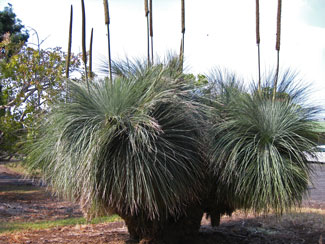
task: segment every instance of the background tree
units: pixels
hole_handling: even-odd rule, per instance
[[[4,10],[0,12],[0,60],[3,61],[3,59],[6,61],[15,53],[19,51],[25,42],[26,43],[29,37],[27,30],[24,30],[24,26],[22,25],[20,20],[16,18],[16,14],[13,12],[12,5],[8,3],[8,6],[4,8]],[[6,96],[2,92],[2,87],[0,83],[0,105],[5,104],[6,100]],[[4,109],[0,110],[0,115],[3,115]]]
[[[0,12],[0,58],[4,58],[8,59],[14,54],[22,47],[24,43],[26,43],[29,37],[28,31],[24,29],[24,25],[22,25],[21,20],[17,18],[15,13],[13,12],[12,5],[8,3],[8,6],[4,8],[4,10]],[[8,43],[2,43],[3,41]]]
[[[9,62],[10,57],[17,53],[27,41],[29,37],[28,31],[24,29],[24,26],[22,25],[20,20],[16,18],[16,14],[13,12],[12,5],[8,4],[3,11],[0,11],[0,62],[3,63]],[[3,87],[3,83],[1,80],[0,85],[0,119],[1,123],[0,130],[0,141],[1,149],[0,156],[4,152],[10,150],[12,143],[17,140],[17,132],[20,127],[18,123],[14,122],[13,118],[6,116],[6,111],[3,105],[7,104],[9,97],[8,90]],[[0,69],[0,75],[2,72]]]
[[[2,98],[0,108],[2,115],[0,118],[0,130],[3,136],[1,147],[3,156],[11,155],[18,150],[17,144],[21,139],[34,130],[34,124],[36,117],[47,109],[49,104],[55,100],[62,99],[64,95],[65,71],[65,55],[60,48],[55,48],[43,50],[43,49],[38,50],[24,45],[19,52],[6,61],[0,62],[0,80],[2,89]],[[78,58],[73,56],[70,67],[71,71],[76,70],[80,63]]]

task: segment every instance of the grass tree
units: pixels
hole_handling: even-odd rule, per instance
[[[88,215],[116,213],[124,219],[132,237],[138,239],[146,239],[154,241],[163,240],[167,243],[176,243],[178,239],[191,236],[198,231],[203,212],[201,205],[202,196],[205,191],[204,179],[207,162],[203,148],[205,122],[203,113],[204,107],[192,99],[193,94],[179,69],[173,63],[148,66],[145,61],[141,67],[136,64],[115,68],[121,71],[111,83],[108,79],[89,83],[90,97],[86,84],[70,82],[69,101],[53,108],[42,129],[40,137],[34,145],[28,159],[32,168],[41,168],[45,179],[58,194],[62,194],[80,204]]]
[[[305,152],[311,152],[317,138],[312,120],[319,109],[300,103],[302,99],[306,94],[306,89],[294,85],[294,76],[286,72],[280,79],[277,96],[273,99],[273,87],[269,86],[273,80],[264,84],[259,92],[257,87],[250,91],[235,83],[232,76],[229,81],[222,80],[218,75],[219,80],[213,79],[215,84],[219,85],[216,94],[223,105],[219,107],[222,123],[218,123],[213,127],[214,135],[211,158],[211,167],[215,175],[219,177],[219,180],[229,187],[227,192],[231,194],[230,204],[236,208],[253,209],[258,212],[271,210],[280,213],[300,203],[303,196],[307,191],[311,170],[307,162]]]

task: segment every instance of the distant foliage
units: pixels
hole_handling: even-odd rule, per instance
[[[4,58],[7,59],[19,51],[23,44],[26,43],[29,37],[28,31],[24,29],[24,26],[19,19],[16,18],[16,14],[13,12],[12,5],[8,3],[8,6],[4,8],[4,10],[0,12],[0,59]]]
[[[14,55],[8,60],[4,60],[0,61],[0,70],[1,100],[0,109],[1,113],[0,122],[0,130],[2,134],[1,147],[6,153],[2,152],[2,154],[7,156],[17,151],[17,143],[23,139],[27,133],[31,133],[35,128],[35,122],[39,114],[47,110],[49,104],[56,100],[64,99],[66,86],[64,77],[65,71],[65,55],[60,48],[49,49],[43,50],[39,50],[24,46],[18,53]],[[71,70],[75,70],[79,65],[79,59],[73,56]]]

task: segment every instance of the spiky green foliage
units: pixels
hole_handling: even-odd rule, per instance
[[[214,136],[211,167],[222,182],[228,187],[228,191],[232,194],[229,198],[235,207],[246,208],[252,208],[257,211],[267,211],[272,209],[280,213],[299,203],[306,192],[309,181],[309,175],[311,171],[306,160],[305,152],[312,150],[316,137],[312,120],[317,109],[298,103],[298,95],[304,95],[303,89],[292,89],[292,79],[284,79],[280,88],[288,87],[287,94],[283,88],[282,96],[276,96],[276,100],[272,100],[272,87],[269,93],[260,95],[256,90],[251,93],[237,88],[236,85],[220,80],[215,84],[222,84],[222,89],[215,89],[223,91],[216,96],[221,99],[223,106],[221,107],[223,116],[219,119],[219,123],[214,126]]]
[[[63,193],[74,200],[79,201],[96,212],[107,211],[128,215],[144,214],[147,218],[156,219],[167,216],[180,214],[186,205],[196,201],[202,188],[202,182],[204,162],[201,151],[202,129],[202,107],[191,99],[191,90],[186,84],[179,73],[175,72],[167,65],[157,65],[134,73],[130,72],[123,76],[116,76],[113,82],[100,81],[89,84],[90,94],[86,85],[71,82],[69,96],[71,100],[66,104],[60,104],[53,109],[44,126],[42,135],[34,145],[28,159],[32,167],[41,167],[47,181],[59,193]]]
[[[232,99],[238,95],[246,92],[242,79],[233,72],[228,70],[219,68],[215,68],[207,78],[208,80],[207,90],[207,94],[211,99],[215,99],[221,103],[221,104],[226,105],[230,103]],[[225,106],[222,107],[225,108]]]
[[[150,68],[150,64],[145,63],[139,59],[135,59],[131,60],[126,58],[125,60],[121,60],[112,63],[112,73],[116,76],[127,78],[134,78],[139,77],[146,76],[146,74]],[[191,81],[194,81],[194,77],[189,77],[183,74],[181,69],[182,65],[181,60],[171,53],[168,53],[164,60],[156,59],[155,62],[157,63],[155,69],[159,69],[164,68],[164,75],[168,77],[177,77],[183,80],[187,80],[187,83],[191,83]],[[106,61],[103,60],[102,71],[105,75],[109,72],[106,67]]]
[[[300,85],[305,82],[299,78],[299,74],[292,70],[288,69],[278,74],[276,70],[274,70],[269,72],[262,78],[261,83],[261,93],[258,95],[268,98],[272,97],[275,86],[275,81],[277,78],[279,82],[276,88],[276,93],[275,97],[279,100],[287,99],[291,100],[294,104],[309,104],[308,100],[310,92],[310,87],[308,84]],[[257,89],[256,84],[253,82],[251,89],[253,94]],[[314,112],[318,112],[318,108],[313,108]]]

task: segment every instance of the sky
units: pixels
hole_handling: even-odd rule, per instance
[[[215,67],[226,68],[235,72],[250,81],[257,78],[257,50],[255,28],[255,0],[185,0],[186,14],[185,52],[186,72],[197,74],[207,74]],[[280,63],[282,69],[289,68],[298,72],[301,79],[307,84],[311,84],[313,92],[312,98],[318,103],[325,105],[325,0],[283,0]],[[25,26],[36,30],[41,40],[45,40],[42,45],[43,48],[60,46],[67,51],[70,8],[71,3],[74,9],[73,24],[72,51],[78,54],[81,50],[81,0],[0,0],[0,10],[10,2],[14,11]],[[109,0],[110,15],[111,51],[113,60],[128,58],[146,58],[146,23],[143,0]],[[181,38],[181,0],[153,0],[154,53],[156,57],[164,57],[169,52],[179,53]],[[275,48],[276,28],[277,0],[260,0],[261,56],[261,63],[262,71],[266,72],[274,68],[276,64],[276,52]],[[104,22],[103,0],[85,0],[87,34],[87,49],[89,44],[91,28],[94,28],[93,57],[95,69],[101,64],[100,60],[107,58],[107,29]],[[32,30],[29,42],[36,43]]]

